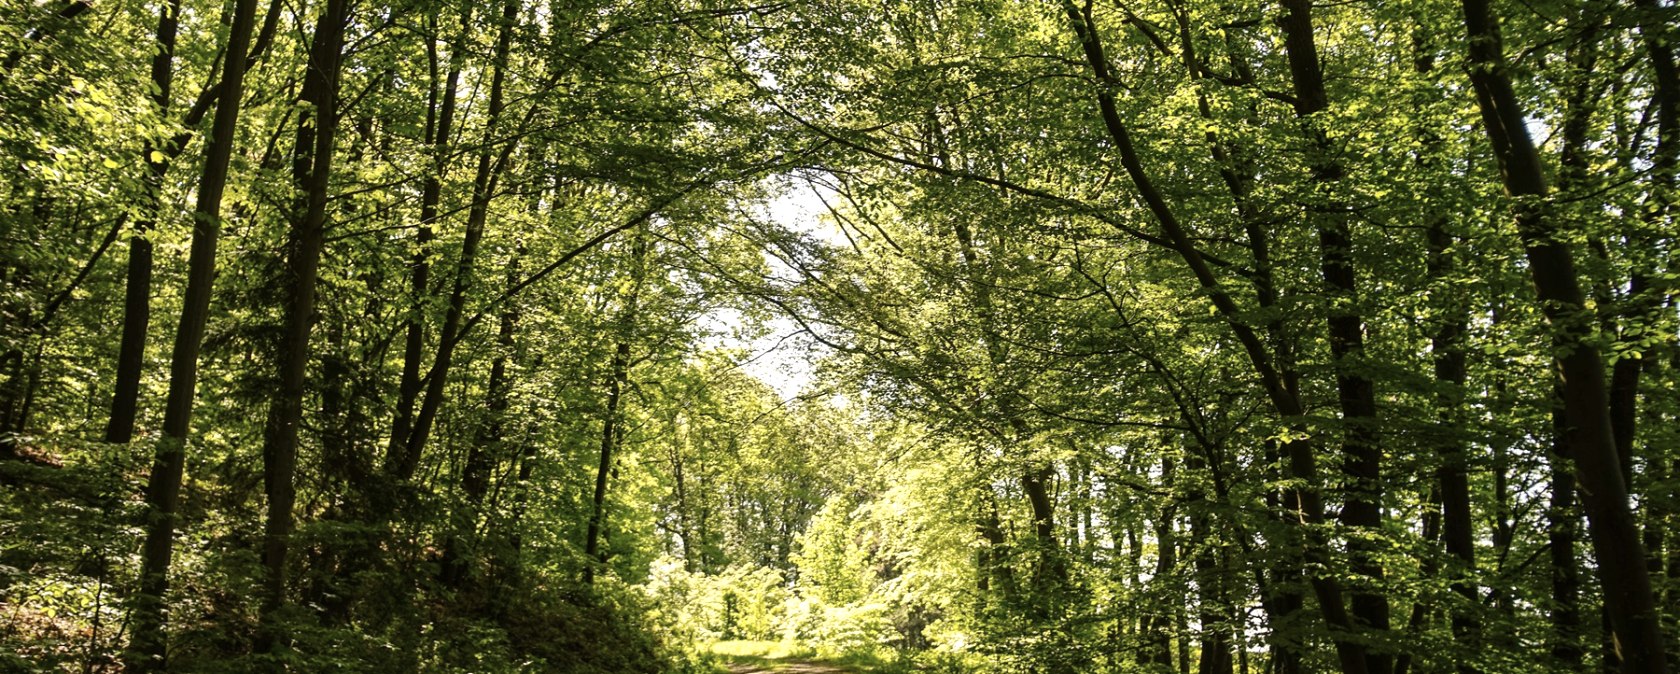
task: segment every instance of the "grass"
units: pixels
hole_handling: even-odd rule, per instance
[[[814,649],[797,643],[785,641],[758,641],[734,640],[718,642],[712,646],[711,653],[725,658],[763,660],[806,659],[817,656]]]

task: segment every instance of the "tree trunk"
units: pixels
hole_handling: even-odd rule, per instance
[[[148,141],[142,150],[146,170],[142,177],[145,193],[141,212],[134,225],[127,261],[123,325],[110,415],[104,437],[106,443],[127,444],[132,438],[138,407],[139,388],[144,366],[144,354],[150,321],[149,300],[151,292],[153,265],[153,247],[149,237],[163,203],[161,191],[171,156]],[[173,79],[173,56],[176,44],[181,0],[170,0],[160,11],[156,34],[158,49],[151,63],[151,79],[154,89],[152,98],[161,117],[167,118]]]
[[[427,307],[431,293],[430,271],[435,222],[438,218],[443,176],[448,167],[459,80],[465,55],[462,49],[453,49],[449,56],[448,71],[442,83],[441,103],[437,89],[438,40],[428,40],[428,61],[434,81],[432,105],[428,107],[427,136],[433,164],[422,185],[420,220],[410,272],[410,308],[406,321],[403,364],[386,456],[385,472],[400,475],[410,462],[407,452],[414,423],[415,407],[422,390],[421,370],[424,357]]]
[[[1194,564],[1197,589],[1198,619],[1200,627],[1199,657],[1196,670],[1198,674],[1232,674],[1233,668],[1229,620],[1232,610],[1225,588],[1227,569],[1223,568],[1214,519],[1210,513],[1205,491],[1198,486],[1192,488],[1187,499],[1191,507],[1190,526],[1195,548]],[[1205,463],[1193,453],[1188,460],[1188,466],[1192,471],[1206,468]]]
[[[1479,649],[1480,627],[1472,608],[1480,600],[1473,581],[1476,569],[1473,518],[1470,496],[1467,447],[1448,430],[1436,449],[1441,463],[1436,476],[1440,492],[1442,538],[1446,552],[1460,565],[1451,572],[1452,590],[1464,599],[1464,606],[1450,611],[1454,639],[1470,653]],[[1462,342],[1467,328],[1466,312],[1460,306],[1446,308],[1447,316],[1431,340],[1436,382],[1443,390],[1438,403],[1444,430],[1460,428],[1464,420],[1463,392],[1467,371],[1467,361]],[[1429,274],[1434,283],[1445,284],[1453,272],[1452,238],[1445,230],[1445,221],[1438,219],[1430,223],[1428,232]],[[1461,661],[1458,670],[1466,674],[1476,671],[1474,667]]]
[[[518,2],[508,2],[504,7],[492,71],[484,133],[478,157],[463,243],[444,321],[440,331],[438,348],[427,376],[426,390],[395,474],[398,479],[405,481],[411,478],[417,468],[443,399],[465,309],[466,294],[474,282],[476,259],[501,171],[513,149],[512,143],[502,149],[499,156],[493,150],[497,123],[504,106],[503,93],[512,28],[517,16]]]
[[[632,284],[617,321],[615,346],[609,365],[605,406],[603,410],[599,461],[591,504],[592,508],[586,531],[583,579],[586,584],[592,584],[598,567],[603,571],[609,556],[601,545],[605,535],[607,497],[610,478],[614,475],[615,451],[622,437],[621,421],[623,389],[627,383],[632,339],[638,319],[640,295],[646,272],[647,243],[643,234],[639,231],[631,250]]]
[[[1381,527],[1381,450],[1378,445],[1377,416],[1373,382],[1359,371],[1364,350],[1364,321],[1357,308],[1359,296],[1347,207],[1336,193],[1346,170],[1315,115],[1329,108],[1314,35],[1310,0],[1282,0],[1285,13],[1281,19],[1295,96],[1295,111],[1308,137],[1308,163],[1316,202],[1307,206],[1307,218],[1317,228],[1326,298],[1329,303],[1328,336],[1342,417],[1343,472],[1350,484],[1339,521],[1347,526],[1374,532]],[[1352,593],[1351,614],[1361,626],[1383,633],[1390,627],[1389,604],[1380,587],[1384,572],[1373,545],[1357,535],[1347,542],[1353,573],[1374,587]],[[1374,648],[1366,651],[1366,670],[1372,674],[1387,674],[1392,671],[1393,655]]]
[[[285,646],[288,635],[277,614],[285,602],[286,570],[289,542],[294,528],[293,517],[298,440],[305,394],[324,228],[338,125],[338,92],[348,0],[328,0],[317,24],[299,101],[311,107],[314,116],[298,120],[293,161],[293,179],[300,193],[294,206],[287,255],[287,294],[279,359],[278,390],[270,405],[264,436],[264,476],[268,507],[263,550],[264,582],[257,652],[274,653]]]
[[[493,362],[487,386],[486,418],[469,448],[461,480],[462,508],[455,518],[454,529],[445,547],[441,572],[443,584],[457,590],[463,587],[471,575],[471,555],[462,549],[472,547],[466,540],[473,537],[482,509],[481,505],[489,494],[491,473],[501,460],[512,382],[508,367],[514,351],[516,327],[519,315],[512,300],[504,304],[500,313],[497,340],[499,350]],[[507,284],[510,289],[520,281],[520,247],[508,265]]]
[[[612,472],[615,448],[618,438],[617,428],[622,389],[627,380],[629,344],[622,336],[615,348],[610,367],[600,446],[599,460],[592,500],[592,508],[586,531],[585,548],[586,557],[583,578],[586,584],[593,583],[597,566],[604,566],[608,558],[600,546],[605,522],[605,511],[609,477]]]
[[[171,357],[171,376],[163,426],[146,491],[146,538],[142,549],[139,585],[133,599],[132,635],[125,657],[127,667],[134,672],[160,671],[167,666],[164,606],[173,547],[176,516],[197,381],[199,355],[209,311],[223,196],[225,191],[244,88],[247,53],[255,22],[255,0],[235,0],[223,68],[223,95],[215,113],[198,191],[182,312]]]
[[[1547,513],[1548,525],[1548,543],[1551,583],[1551,605],[1548,612],[1551,629],[1548,639],[1550,654],[1558,665],[1567,670],[1581,670],[1585,654],[1581,643],[1580,582],[1576,554],[1577,527],[1578,515],[1575,510],[1575,486],[1569,461],[1568,432],[1569,425],[1562,407],[1561,383],[1559,381],[1551,414],[1553,435],[1551,456],[1550,501]]]
[[[1291,423],[1304,415],[1304,407],[1279,372],[1272,357],[1253,329],[1240,318],[1241,310],[1226,291],[1145,169],[1110,91],[1121,88],[1109,68],[1093,18],[1070,1],[1062,4],[1081,44],[1087,64],[1099,85],[1095,95],[1106,132],[1120,154],[1121,164],[1172,247],[1192,271],[1201,287],[1241,344],[1261,384],[1279,417]],[[1345,638],[1357,629],[1348,613],[1339,581],[1322,570],[1309,578],[1324,618],[1334,636],[1339,662],[1344,674],[1367,674],[1365,647],[1355,639]],[[1299,484],[1291,489],[1284,505],[1290,517],[1302,524],[1317,524],[1324,520],[1314,446],[1303,437],[1283,444],[1291,475]],[[1309,565],[1323,570],[1327,541],[1308,528],[1303,531],[1303,549]]]
[[[1158,601],[1146,618],[1146,628],[1143,637],[1151,641],[1141,650],[1146,656],[1145,663],[1153,663],[1167,669],[1173,665],[1173,643],[1176,624],[1175,616],[1182,610],[1182,603],[1175,600]],[[1175,528],[1176,508],[1170,501],[1155,517],[1155,533],[1157,553],[1153,579],[1165,579],[1176,572],[1178,545]],[[1170,453],[1163,452],[1161,458],[1161,483],[1168,486],[1174,484],[1175,462]]]
[[[1056,535],[1054,504],[1049,492],[1049,481],[1054,474],[1053,469],[1049,467],[1028,470],[1021,478],[1022,488],[1027,497],[1031,511],[1038,559],[1033,578],[1035,594],[1034,604],[1040,607],[1042,617],[1052,617],[1059,609],[1061,595],[1068,582],[1068,569]]]
[[[1469,47],[1470,76],[1507,192],[1515,201],[1516,219],[1539,299],[1560,348],[1555,359],[1564,380],[1563,406],[1569,427],[1565,437],[1572,452],[1608,612],[1622,650],[1624,671],[1634,674],[1660,674],[1667,671],[1662,637],[1642,541],[1630,506],[1613,433],[1604,363],[1592,336],[1595,321],[1586,305],[1569,243],[1545,208],[1549,192],[1540,158],[1527,130],[1527,116],[1506,72],[1499,29],[1486,0],[1463,0]]]
[[[1001,605],[1006,607],[1013,604],[1019,593],[1014,574],[1008,540],[1003,529],[995,492],[989,480],[981,470],[982,484],[978,485],[980,514],[977,529],[983,541],[979,548],[977,567],[982,593],[980,598],[983,603],[992,597],[1001,597]],[[994,581],[998,587],[990,587]]]

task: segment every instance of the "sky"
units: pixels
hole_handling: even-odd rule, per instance
[[[710,345],[717,348],[741,348],[749,353],[741,369],[773,388],[784,401],[792,399],[807,389],[815,380],[815,360],[823,357],[822,351],[800,332],[796,323],[785,316],[777,316],[768,322],[769,333],[755,339],[742,339],[727,328],[739,323],[741,314],[731,309],[718,309],[710,313],[705,319],[719,336]],[[816,191],[823,188],[795,178],[789,178],[782,194],[758,209],[758,216],[788,229],[808,234],[832,245],[842,245],[845,240]],[[778,262],[766,257],[773,268],[784,268]]]

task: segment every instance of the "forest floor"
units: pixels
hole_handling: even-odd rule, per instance
[[[856,670],[847,669],[827,663],[793,660],[779,660],[764,659],[755,661],[739,660],[726,665],[730,674],[856,674]]]
[[[871,674],[878,669],[867,665],[835,662],[818,657],[808,649],[792,648],[779,642],[727,641],[716,644],[712,650],[730,674]]]

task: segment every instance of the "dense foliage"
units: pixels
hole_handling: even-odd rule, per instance
[[[707,669],[714,643],[753,640],[939,671],[1409,674],[1414,671],[1667,673],[1680,661],[1680,271],[1674,267],[1680,126],[1675,7],[1661,0],[1581,0],[882,2],[255,0],[12,0],[0,16],[0,499],[0,671],[463,671],[649,672]],[[767,355],[791,353],[800,392],[773,389]]]

